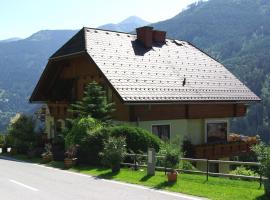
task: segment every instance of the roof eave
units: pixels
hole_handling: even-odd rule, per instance
[[[127,105],[146,105],[150,104],[161,105],[178,104],[249,104],[258,103],[262,100],[260,99],[256,100],[252,100],[234,101],[215,101],[217,100],[210,101],[212,100],[206,101],[124,101],[124,104]]]

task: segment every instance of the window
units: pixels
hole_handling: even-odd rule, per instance
[[[156,135],[163,140],[169,140],[170,138],[170,125],[152,125],[152,133]]]
[[[207,142],[208,143],[226,142],[227,140],[228,122],[226,121],[212,121],[208,122],[207,122],[206,126]]]

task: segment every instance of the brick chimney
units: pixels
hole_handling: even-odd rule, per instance
[[[147,26],[143,26],[145,27],[140,27],[136,29],[137,35],[137,39],[147,48],[152,48],[153,42],[164,43],[165,43],[166,37],[166,33],[165,31],[153,30],[153,27]]]
[[[165,43],[166,37],[166,32],[165,31],[153,30],[152,34],[153,36],[153,41],[161,43]]]
[[[143,26],[145,27],[140,27],[136,29],[137,35],[137,39],[147,48],[152,48],[153,36],[152,31],[153,33],[153,27],[147,26]]]

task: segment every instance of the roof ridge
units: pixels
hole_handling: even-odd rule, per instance
[[[97,30],[102,31],[112,32],[125,34],[137,36],[136,35],[135,33],[130,33],[119,31],[104,29],[97,28],[87,27],[82,27],[85,29]]]

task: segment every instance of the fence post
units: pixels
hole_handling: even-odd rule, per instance
[[[147,175],[153,176],[154,174],[155,176],[155,172],[156,158],[156,154],[155,149],[151,148],[149,148],[148,151],[147,167]]]
[[[260,171],[260,189],[262,185],[262,173]]]
[[[209,160],[207,158],[206,164],[207,164],[206,168],[207,172],[206,171],[207,176],[207,180],[208,182],[209,172]]]
[[[137,154],[134,154],[134,169],[137,170],[138,170],[138,165],[137,158]]]

